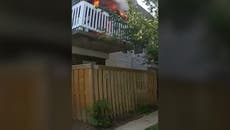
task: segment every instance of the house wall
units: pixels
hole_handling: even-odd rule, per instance
[[[109,55],[106,53],[101,52],[87,49],[83,48],[78,48],[80,47],[73,46],[72,49],[72,63],[73,65],[78,64],[93,63],[95,63],[99,65],[105,65],[105,59],[109,58]]]
[[[132,67],[131,62],[133,61],[131,61],[132,59],[130,55],[122,53],[123,52],[114,52],[116,53],[111,53],[110,52],[109,57],[106,61],[106,65],[111,66],[121,67],[130,68]]]
[[[105,59],[109,58],[109,55],[106,53],[92,50],[78,47],[74,46],[72,46],[72,53],[75,54],[88,56],[102,58],[100,59]]]
[[[75,65],[80,64],[93,63],[99,65],[105,65],[105,59],[96,57],[89,56],[83,55],[73,54],[72,57],[72,64]]]
[[[129,68],[140,69],[146,70],[147,69],[147,65],[145,63],[144,53],[136,54],[129,52],[125,53],[121,52],[114,52],[116,53],[111,53],[110,52],[109,57],[106,61],[106,65],[110,66],[121,67]]]
[[[137,1],[138,0],[130,0],[132,1],[132,5],[137,7],[138,11],[142,13],[145,17],[149,19],[153,19],[153,16],[146,10],[140,5],[139,4]]]

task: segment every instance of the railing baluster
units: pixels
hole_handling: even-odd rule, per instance
[[[92,28],[92,19],[93,21],[92,16],[93,8],[90,8],[89,17],[89,27]]]
[[[104,18],[103,23],[103,31],[105,31],[105,26],[106,18],[104,13],[103,16],[103,20]]]
[[[104,16],[102,12],[101,15],[101,26],[100,31],[103,31],[103,24],[104,20],[103,16]]]
[[[72,28],[76,27],[74,25],[74,13],[75,9],[73,7],[72,9],[72,22],[71,20]]]
[[[118,36],[120,39],[120,23],[118,21]]]
[[[120,22],[120,39],[122,35],[122,24]]]
[[[109,32],[109,18],[107,14],[106,19],[106,33],[108,36]]]
[[[122,35],[122,24],[120,22],[120,39]]]
[[[97,30],[101,31],[100,30],[101,25],[100,27],[101,24],[101,13],[100,10],[98,14],[99,16],[98,22],[98,26]]]
[[[87,27],[88,15],[87,17],[88,11],[88,7],[86,6],[85,14],[84,17],[85,15],[84,19],[85,17],[84,23]]]
[[[108,27],[109,25],[108,29],[108,33],[111,37],[111,21],[110,17],[108,17],[109,21],[109,23]]]
[[[78,7],[79,9],[77,16],[79,18],[80,17],[81,7],[81,6]]]
[[[78,13],[79,9],[79,8],[78,6],[76,9],[75,18],[77,20],[75,20],[77,27],[79,23]]]
[[[74,19],[73,15],[73,11],[74,11],[72,7],[71,18],[71,25],[73,29],[73,17]]]
[[[94,28],[94,15],[95,9],[92,9],[91,16],[92,21],[91,19],[91,26],[93,30]]]
[[[107,19],[106,14],[104,14],[104,29],[106,33],[106,29]]]
[[[91,19],[90,16],[91,12],[91,8],[89,6],[88,10],[87,19],[88,17],[87,23],[87,25],[90,29],[90,23]]]
[[[112,19],[112,29],[111,33],[112,32],[111,34],[113,37],[114,33],[114,29],[115,23],[113,17]]]
[[[115,20],[115,27],[114,28],[115,32],[115,36],[117,36],[117,22]]]
[[[117,36],[117,28],[118,26],[117,21],[115,21],[115,36]]]
[[[96,19],[95,24],[95,30],[97,30],[98,24],[97,26],[98,20],[98,10],[94,11],[96,12],[96,17],[95,21]]]
[[[107,36],[108,35],[111,36],[116,36],[120,39],[127,39],[127,36],[124,35],[128,27],[125,23],[119,22],[112,17],[106,12],[101,12],[101,9],[97,9],[91,4],[85,1],[82,1],[72,6],[72,20],[71,25],[72,23],[72,29],[76,28],[77,27],[83,27],[87,29],[101,33],[101,32],[105,32]]]
[[[79,5],[80,12],[79,13],[79,26],[83,26],[84,24],[85,19],[84,15],[85,11],[85,4],[80,2]]]
[[[121,34],[120,29],[120,25],[122,24],[118,23],[118,36],[120,39],[120,32]]]
[[[95,11],[97,10],[93,10],[92,14],[93,12],[92,19],[92,28],[95,29]]]
[[[114,25],[113,18],[111,16],[111,31],[110,29],[111,34],[109,35],[113,36],[113,25],[114,27],[113,23]]]

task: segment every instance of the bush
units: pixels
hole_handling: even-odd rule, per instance
[[[110,110],[108,102],[105,100],[99,100],[94,103],[92,108],[88,109],[89,117],[89,123],[95,127],[106,128],[110,127],[112,125],[112,121],[109,116],[111,112],[111,110]]]
[[[145,129],[146,130],[158,130],[158,124],[155,125]]]
[[[152,112],[153,111],[150,106],[146,105],[138,105],[136,109],[136,113],[141,114],[147,114]]]

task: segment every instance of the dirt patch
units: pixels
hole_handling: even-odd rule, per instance
[[[100,128],[96,128],[86,123],[84,123],[80,121],[73,121],[73,123],[72,130],[112,130],[131,121],[136,120],[144,116],[146,114],[142,114],[130,113],[131,114],[127,115],[123,118],[118,118],[115,120],[113,120],[112,125],[112,127],[110,128],[104,129]],[[151,107],[152,112],[156,111],[159,108],[156,106],[152,106],[154,107]]]
[[[112,130],[119,126],[123,125],[131,121],[136,120],[144,116],[144,114],[140,114],[142,115],[131,115],[124,118],[120,118],[115,120],[113,120],[112,125],[112,127],[106,129],[100,128],[96,128],[87,123],[83,123],[83,122],[77,120],[73,122],[72,130]]]

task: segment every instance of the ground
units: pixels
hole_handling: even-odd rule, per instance
[[[116,130],[145,130],[145,129],[157,124],[158,122],[158,111],[156,111],[151,113],[147,115],[146,115],[139,119],[132,121],[129,122],[115,129]]]
[[[119,121],[120,122],[115,122],[113,128],[105,129],[106,130],[144,130],[152,126],[156,126],[154,125],[158,124],[158,111],[157,111],[150,113],[150,114],[138,116],[139,117],[131,117],[125,120]],[[103,130],[101,129],[95,129],[95,128],[90,126],[87,124],[83,123],[79,121],[74,121],[73,127],[72,130]],[[152,130],[156,130],[154,129],[149,129]]]

